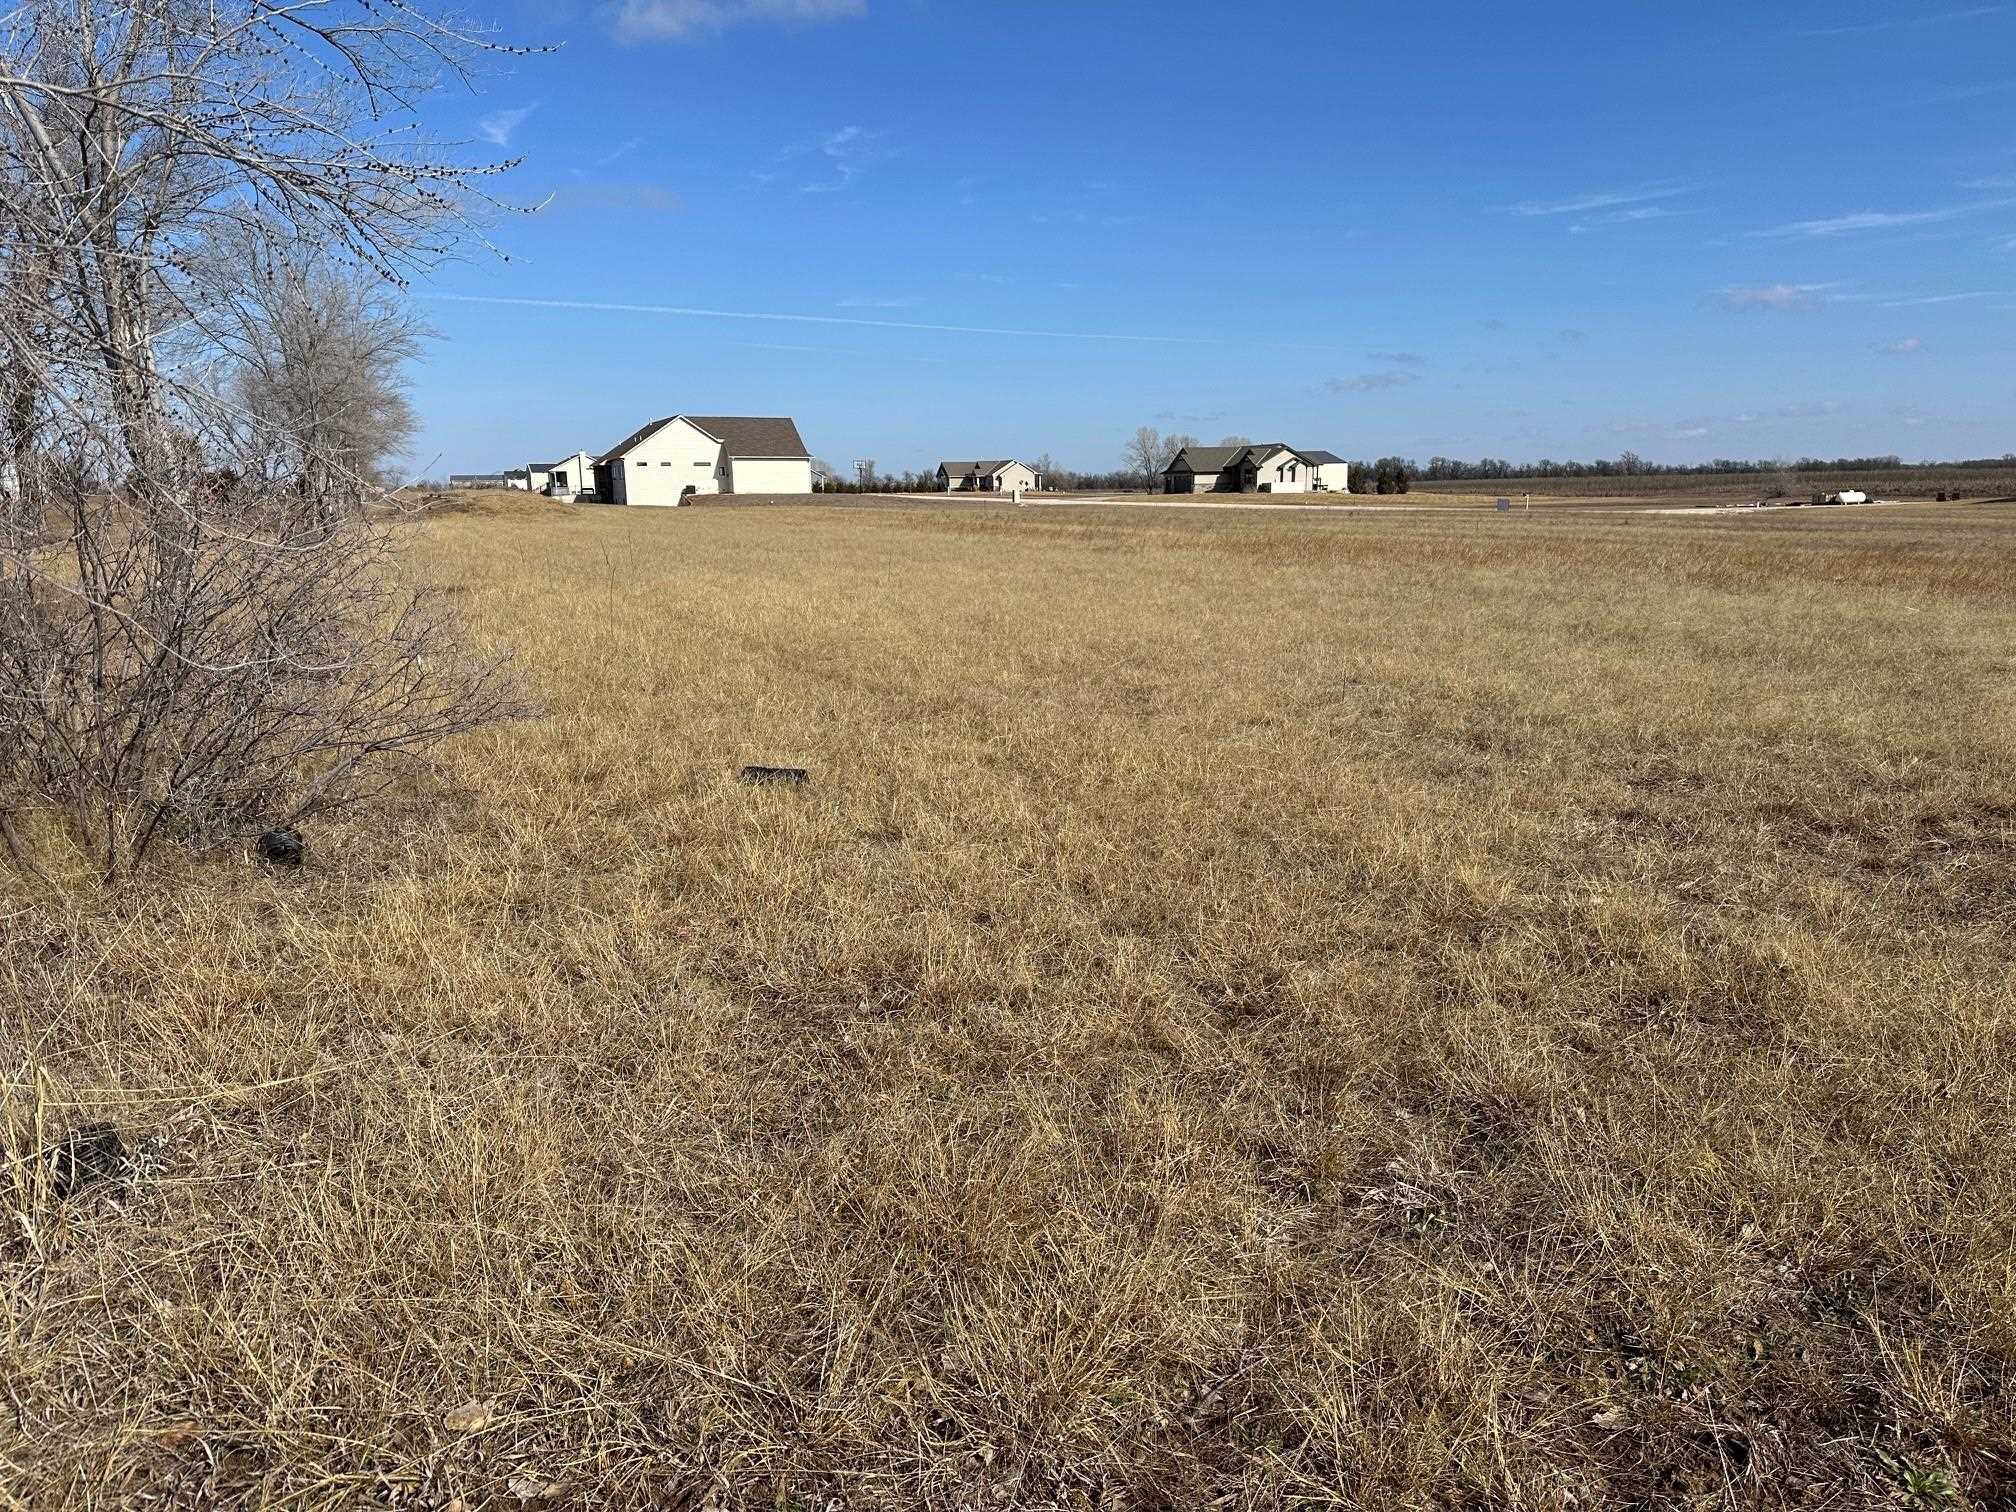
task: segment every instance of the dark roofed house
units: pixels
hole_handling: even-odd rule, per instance
[[[1348,465],[1330,452],[1299,450],[1278,442],[1223,447],[1186,447],[1173,458],[1162,474],[1165,494],[1224,492],[1348,492]]]
[[[705,494],[811,494],[811,459],[793,419],[786,417],[709,416],[673,415],[645,424],[595,460],[594,488],[602,502],[633,505],[676,505]]]
[[[949,492],[964,491],[1011,492],[1034,490],[1041,487],[1041,477],[1029,466],[1013,459],[941,462],[936,473],[939,489]]]

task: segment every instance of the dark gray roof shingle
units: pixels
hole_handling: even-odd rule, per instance
[[[598,461],[613,459],[630,451],[668,424],[682,418],[723,443],[731,457],[752,458],[808,458],[809,454],[793,420],[788,417],[712,417],[692,415],[672,415],[650,422],[598,457]]]
[[[1243,447],[1185,447],[1164,471],[1175,471],[1178,462],[1185,463],[1190,471],[1202,474],[1213,474],[1223,471],[1248,449]]]
[[[724,442],[731,457],[754,458],[808,458],[809,454],[793,420],[788,417],[715,417],[688,415],[683,418]]]

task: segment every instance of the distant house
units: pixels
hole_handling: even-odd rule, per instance
[[[936,473],[939,488],[946,492],[969,491],[1000,492],[1031,491],[1041,487],[1041,477],[1028,465],[1012,460],[954,461],[941,462]]]
[[[536,476],[543,472],[544,476],[534,483],[534,487],[551,497],[571,499],[594,488],[595,457],[583,451],[577,452],[549,464],[531,464],[528,470]]]
[[[715,494],[811,494],[811,460],[793,420],[787,417],[719,417],[676,415],[649,422],[595,460],[593,485],[602,502],[636,506],[676,506],[691,496]]]
[[[525,471],[527,480],[526,487],[533,492],[546,492],[555,463],[532,462],[527,464]]]
[[[449,474],[448,483],[451,488],[478,489],[499,489],[516,486],[505,473],[495,474]]]
[[[1306,450],[1299,453],[1309,465],[1311,491],[1348,492],[1349,464],[1336,454],[1322,450]]]
[[[1224,492],[1342,492],[1348,490],[1348,464],[1328,451],[1302,451],[1277,442],[1224,447],[1185,447],[1167,466],[1162,474],[1165,494]]]

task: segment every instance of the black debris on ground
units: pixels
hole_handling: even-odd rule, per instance
[[[100,1182],[124,1181],[131,1168],[131,1161],[125,1143],[115,1128],[105,1123],[77,1128],[41,1151],[41,1158],[49,1171],[53,1193],[59,1200],[68,1200]]]
[[[305,844],[298,831],[291,829],[266,831],[257,838],[257,852],[260,859],[267,864],[280,867],[293,868],[302,866],[305,855]]]
[[[757,785],[804,786],[809,780],[809,772],[804,769],[751,765],[745,765],[740,772],[740,779],[744,784]]]

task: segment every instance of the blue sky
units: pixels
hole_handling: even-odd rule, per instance
[[[441,339],[416,377],[425,471],[472,471],[612,444],[645,418],[672,412],[793,414],[815,455],[925,469],[944,456],[1050,454],[1071,467],[1114,468],[1134,427],[1275,438],[1356,456],[1652,457],[2002,454],[2016,440],[2016,2],[1520,3],[1070,0],[509,0],[492,8],[499,40],[563,44],[438,102],[435,124],[487,153],[524,157],[508,191],[537,214],[504,216],[490,235],[507,260],[470,258],[419,285]]]

